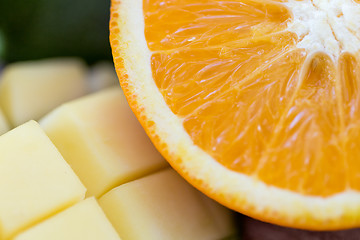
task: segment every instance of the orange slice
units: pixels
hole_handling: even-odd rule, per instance
[[[242,213],[261,220],[290,227],[318,230],[342,229],[360,226],[360,72],[359,61],[360,39],[360,2],[352,0],[227,0],[113,0],[110,27],[110,36],[115,64],[123,89],[134,112],[159,150],[176,170],[189,182],[206,194],[226,206]]]

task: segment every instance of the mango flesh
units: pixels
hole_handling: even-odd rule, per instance
[[[217,232],[218,236],[228,237],[232,234],[235,234],[234,217],[233,213],[228,209],[225,207],[219,204],[213,200],[207,197],[206,195],[200,194],[201,198],[202,197],[207,209],[211,214],[213,218],[216,222],[218,227]]]
[[[127,240],[155,239],[159,240],[178,239],[200,240],[213,239],[221,239],[228,236],[231,232],[231,228],[228,228],[229,231],[223,231],[223,227],[213,218],[209,209],[209,205],[205,204],[201,194],[187,183],[173,170],[169,168],[151,175],[122,185],[112,190],[99,199],[99,203],[119,234],[121,238]],[[225,220],[230,216],[223,211],[217,215],[219,221]]]
[[[153,146],[127,104],[119,86],[99,91],[105,87],[113,85],[114,77],[110,64],[98,64],[92,70],[92,78],[81,84],[65,80],[63,89],[75,88],[69,93],[78,92],[80,97],[88,90],[98,92],[67,103],[48,114],[40,123],[53,142],[52,144],[35,121],[28,122],[1,136],[1,112],[0,116],[0,240],[13,239],[17,240],[80,239],[119,239],[118,233],[124,240],[133,235],[145,239],[220,239],[234,233],[231,211],[214,202],[191,187],[172,170]],[[52,97],[57,98],[54,88],[60,87],[55,84],[50,84],[53,78],[63,79],[77,74],[67,74],[59,72],[56,76],[49,76],[49,80],[38,80],[43,76],[38,70],[46,72],[54,67],[54,60],[30,62],[35,68],[28,69],[27,74],[21,71],[5,70],[0,85],[0,105],[4,107],[4,132],[21,123],[13,120],[19,116],[25,116],[29,119],[38,119],[47,112]],[[60,63],[84,75],[85,70],[77,71],[82,67],[72,60]],[[105,216],[95,199],[102,201],[108,216]],[[13,80],[7,80],[7,73],[15,72]],[[23,85],[18,78],[28,79]],[[66,100],[55,101],[57,105]],[[90,190],[85,194],[86,190],[82,183]],[[39,114],[39,108],[45,113]],[[84,201],[84,196],[90,197]],[[48,95],[41,95],[48,91]],[[37,92],[41,99],[37,99]],[[6,118],[11,119],[8,124]],[[116,226],[116,231],[111,225]],[[125,215],[128,220],[123,219]]]
[[[45,60],[16,63],[9,65],[4,69],[1,77],[0,90],[0,104],[8,118],[10,123],[14,127],[31,120],[37,120],[54,108],[65,102],[83,95],[87,92],[86,72],[86,68],[82,61],[75,59],[53,59],[49,60]]]
[[[1,135],[5,133],[10,130],[10,127],[6,118],[1,109],[0,110],[0,135]]]
[[[83,239],[90,240],[120,240],[120,238],[115,230],[99,206],[95,198],[88,198],[46,220],[41,223],[17,236],[14,240],[39,240],[43,239],[54,240],[79,240]]]
[[[111,189],[119,185],[138,178],[168,166],[166,162],[152,144],[130,109],[124,95],[118,86],[71,102],[64,105],[52,112],[41,121],[41,125],[52,141],[88,189],[87,196],[94,196],[99,197]]]
[[[119,82],[113,63],[111,62],[102,61],[97,63],[90,69],[89,80],[89,89],[91,92],[95,92],[103,89],[115,86],[119,86]]]
[[[54,213],[63,209],[83,199],[85,195],[85,188],[69,166],[36,122],[31,121],[1,136],[0,137],[0,239],[7,239],[19,231],[32,225]]]

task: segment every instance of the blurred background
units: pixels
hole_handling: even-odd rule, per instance
[[[52,57],[67,56],[77,56],[83,58],[87,63],[92,64],[100,60],[107,60],[111,61],[111,52],[108,37],[109,33],[108,28],[110,0],[0,0],[0,61],[2,64],[18,61],[39,59]]]

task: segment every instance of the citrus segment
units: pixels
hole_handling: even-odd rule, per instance
[[[185,128],[196,144],[209,153],[222,164],[233,170],[248,174],[252,174],[256,168],[262,153],[271,137],[276,125],[280,120],[281,115],[284,110],[296,87],[296,81],[299,75],[299,64],[304,58],[301,51],[297,51],[284,55],[261,72],[259,72],[244,83],[218,97],[215,101],[209,102],[184,120],[184,124]]]
[[[125,93],[134,111],[157,147],[177,171],[196,187],[219,202],[235,210],[259,219],[286,226],[311,229],[336,229],[360,226],[359,182],[360,172],[358,143],[360,139],[359,102],[358,84],[360,76],[358,61],[359,48],[356,47],[360,32],[357,14],[359,1],[320,0],[314,1],[281,0],[277,1],[257,0],[220,1],[216,0],[144,0],[112,0],[111,39],[115,64]]]
[[[343,135],[343,142],[345,146],[344,152],[346,159],[346,165],[347,163],[350,179],[349,188],[359,189],[360,185],[360,163],[358,160],[360,157],[360,150],[357,143],[360,141],[360,110],[360,105],[359,107],[360,99],[359,87],[360,79],[360,70],[357,58],[349,54],[343,54],[339,60],[339,65],[342,94],[342,112],[344,128]]]
[[[165,1],[157,0],[153,1],[147,0],[144,2],[145,34],[149,47],[152,51],[167,50],[183,47],[197,47],[202,48],[217,45],[236,40],[257,36],[261,36],[282,30],[286,28],[286,23],[292,16],[285,6],[269,2],[248,0],[242,1],[205,1],[207,0],[193,1],[189,0],[183,1]]]
[[[153,76],[156,83],[173,112],[182,116],[185,116],[191,113],[200,106],[222,95],[232,95],[225,92],[232,91],[236,88],[241,88],[241,85],[248,83],[252,81],[252,76],[262,71],[274,61],[296,44],[296,36],[288,32],[284,33],[245,41],[240,41],[227,46],[216,47],[203,49],[189,49],[179,50],[168,53],[154,53],[152,56],[152,66]],[[231,100],[226,102],[232,104]]]
[[[280,127],[275,133],[272,141],[266,154],[264,154],[262,160],[265,164],[261,165],[259,174],[263,181],[274,184],[281,188],[288,189],[304,194],[326,196],[345,190],[346,181],[344,169],[344,160],[338,161],[344,157],[339,138],[340,126],[338,106],[336,97],[335,70],[334,65],[328,56],[321,54],[315,56],[304,66],[303,75],[296,94],[290,107],[284,115],[284,119]]]

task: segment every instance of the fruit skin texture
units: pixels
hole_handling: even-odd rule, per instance
[[[185,132],[176,116],[169,110],[152,79],[149,59],[151,55],[143,35],[143,21],[142,4],[140,0],[114,0],[111,7],[110,36],[115,66],[124,92],[132,109],[157,148],[172,166],[176,170],[189,182],[204,193],[227,207],[257,219],[285,226],[313,230],[332,230],[350,228],[360,226],[358,221],[360,209],[360,195],[356,192],[350,191],[325,198],[321,197],[303,196],[299,194],[267,185],[256,179],[245,175],[230,171],[217,162],[206,153],[196,146]]]

